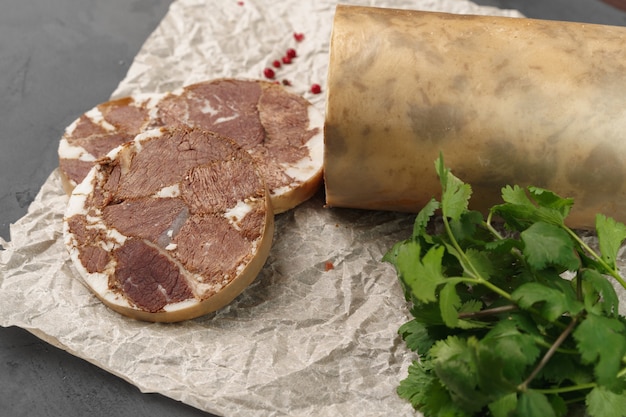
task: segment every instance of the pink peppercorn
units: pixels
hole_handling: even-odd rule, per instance
[[[275,72],[270,68],[265,68],[263,72],[265,77],[271,79],[273,79],[275,76]]]

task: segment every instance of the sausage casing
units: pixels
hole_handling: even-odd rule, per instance
[[[325,130],[325,181],[327,206],[416,212],[432,197],[439,197],[440,187],[433,163],[441,152],[448,167],[474,190],[470,206],[481,211],[500,202],[501,187],[508,184],[531,185],[547,188],[563,196],[574,198],[575,205],[568,220],[572,227],[592,228],[596,212],[626,222],[626,50],[626,28],[601,25],[519,18],[467,15],[338,5],[331,38]]]

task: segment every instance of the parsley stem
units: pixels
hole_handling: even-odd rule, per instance
[[[494,228],[491,223],[492,219],[493,213],[494,212],[490,211],[487,217],[487,218],[486,222],[483,222],[484,226],[485,227],[486,227],[489,232],[499,240],[503,240],[504,238],[497,229]]]
[[[622,287],[626,289],[626,282],[616,270],[610,266],[604,261],[600,255],[599,255],[580,238],[574,231],[567,227],[563,226],[563,227],[567,232],[576,242],[580,244],[583,249],[594,258],[609,272],[611,276],[617,280]]]
[[[598,384],[594,383],[587,383],[585,384],[581,384],[563,387],[543,389],[537,389],[535,390],[544,394],[554,394],[570,392],[576,391],[583,390],[593,389]]]
[[[516,305],[512,304],[513,305],[508,305],[497,307],[482,310],[474,312],[459,313],[459,318],[474,318],[488,316],[502,313],[507,312],[518,310],[520,308]]]
[[[452,245],[458,254],[463,260],[462,264],[467,266],[471,271],[471,277],[478,280],[481,279],[480,275],[471,262],[467,258],[466,254],[460,246],[455,237],[451,229],[446,213],[444,211],[442,218],[445,230],[450,240]]]
[[[513,301],[511,294],[503,290],[499,287],[479,276],[476,280],[476,283],[484,285],[492,291],[498,294],[504,298],[510,301]]]
[[[538,336],[533,338],[535,339],[534,340],[537,345],[547,348],[550,348],[552,345],[552,343],[546,341],[542,338]],[[573,349],[558,348],[556,351],[560,353],[571,355],[576,355],[579,353],[577,350]]]
[[[463,257],[463,263],[464,269],[469,269],[468,273],[471,275],[471,278],[464,280],[467,282],[484,285],[492,291],[512,302],[512,296],[507,292],[483,278],[473,264],[467,257],[464,251],[460,246],[455,237],[450,226],[446,213],[443,213],[442,219],[443,221],[444,227],[452,245],[457,252],[459,257]]]
[[[574,317],[569,324],[565,329],[559,336],[552,345],[542,358],[535,368],[523,383],[518,386],[518,390],[522,392],[527,390],[528,386],[537,375],[544,367],[560,346],[566,339],[573,330],[578,322],[578,318]]]

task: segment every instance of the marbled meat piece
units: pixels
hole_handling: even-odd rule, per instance
[[[255,159],[268,186],[276,214],[292,208],[311,197],[321,185],[323,164],[323,117],[309,102],[300,96],[289,92],[283,87],[271,82],[259,80],[217,79],[190,85],[165,95],[158,105],[158,118],[167,125],[181,124],[210,130],[231,138],[252,155]]]
[[[59,165],[64,187],[68,194],[84,178],[97,159],[104,156],[114,148],[133,139],[139,133],[162,125],[154,116],[155,104],[160,100],[161,94],[143,94],[132,97],[126,97],[101,103],[80,116],[66,128],[58,146]]]
[[[130,317],[150,321],[178,321],[197,317],[220,308],[229,303],[254,280],[267,258],[273,235],[273,212],[267,189],[252,157],[231,140],[215,133],[193,128],[179,126],[146,131],[100,158],[85,178],[72,192],[65,217],[64,236],[73,264],[88,287],[110,308]]]

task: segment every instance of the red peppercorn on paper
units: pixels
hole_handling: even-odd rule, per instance
[[[404,350],[396,332],[400,324],[407,320],[401,290],[391,266],[380,262],[383,254],[412,227],[413,216],[396,213],[325,209],[322,194],[276,217],[274,242],[267,263],[256,280],[229,306],[208,316],[174,325],[151,325],[125,318],[103,306],[75,277],[60,233],[67,199],[55,170],[43,186],[26,215],[11,227],[11,237],[0,254],[0,326],[21,326],[45,340],[127,380],[145,392],[157,392],[203,410],[223,416],[352,416],[411,415],[411,406],[395,394],[396,385],[413,358]],[[153,34],[148,38],[111,98],[140,93],[171,91],[182,86],[218,77],[263,78],[264,68],[273,68],[275,80],[311,101],[320,111],[324,112],[330,36],[336,1],[258,1],[177,0]],[[373,0],[370,5],[456,12],[520,16],[517,12],[481,7],[464,0]],[[297,52],[289,64],[273,67],[291,47]],[[322,88],[318,95],[310,90],[315,83]]]

